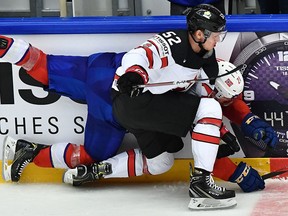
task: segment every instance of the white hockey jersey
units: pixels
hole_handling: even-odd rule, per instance
[[[125,73],[128,68],[134,65],[138,65],[145,69],[148,75],[148,83],[158,83],[170,81],[196,80],[200,78],[216,77],[218,73],[218,65],[215,56],[214,49],[211,56],[204,58],[193,51],[189,42],[187,30],[177,30],[175,31],[169,31],[158,34],[148,40],[138,47],[126,53],[123,57],[121,66],[117,69],[115,79],[112,87],[118,91],[117,84],[118,78]],[[189,93],[196,94],[200,96],[207,96],[207,88],[203,87],[202,83],[206,83],[208,89],[214,89],[214,82],[204,82],[188,83],[184,83],[176,85],[171,85],[152,87],[145,87],[142,92],[149,91],[154,94],[161,94],[170,90],[185,91],[190,89]]]

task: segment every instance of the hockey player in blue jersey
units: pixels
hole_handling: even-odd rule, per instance
[[[79,100],[87,104],[88,114],[85,129],[85,141],[84,145],[78,145],[70,143],[60,143],[49,147],[41,145],[36,149],[37,155],[33,160],[35,164],[45,167],[68,168],[74,167],[80,163],[89,164],[96,160],[100,161],[115,155],[121,144],[126,131],[115,119],[112,113],[110,94],[111,87],[116,68],[120,65],[123,54],[109,53],[98,53],[88,57],[74,56],[64,56],[46,55],[40,50],[21,40],[4,37],[1,37],[2,51],[2,56],[4,60],[22,66],[33,78],[42,83],[45,89],[67,96],[75,100]],[[10,176],[4,177],[13,181],[18,181],[22,170],[13,170]]]

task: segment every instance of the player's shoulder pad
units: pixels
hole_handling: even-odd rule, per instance
[[[188,52],[190,48],[190,46],[188,36],[188,31],[183,29],[184,30],[179,29],[181,30],[170,30],[163,32],[159,33],[158,36],[165,40],[169,47],[171,52],[170,56],[171,55],[177,64],[183,65],[187,60]]]

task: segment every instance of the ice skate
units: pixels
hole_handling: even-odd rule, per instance
[[[209,172],[201,171],[196,169],[191,177],[190,183],[189,194],[191,198],[188,208],[195,210],[199,210],[216,209],[232,207],[236,205],[237,203],[235,199],[235,192],[232,190],[227,190],[223,187],[217,186],[214,181],[210,173]]]
[[[104,176],[102,175],[107,175],[112,173],[112,168],[111,164],[107,163],[94,163],[88,166],[84,165],[80,165],[73,169],[70,169],[65,172],[63,176],[63,182],[68,184],[72,184],[74,186],[79,186],[86,183],[93,182],[96,180],[100,179]]]
[[[2,173],[3,179],[6,181],[18,182],[20,179],[22,173],[26,166],[31,162],[32,162],[35,157],[44,146],[23,140],[19,139],[19,140],[14,139],[8,136],[4,138],[3,149]],[[9,160],[12,160],[12,163],[9,164]]]

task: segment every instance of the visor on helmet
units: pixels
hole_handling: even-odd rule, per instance
[[[210,37],[212,37],[215,41],[220,42],[221,42],[225,39],[227,32],[228,31],[224,31],[220,32],[211,32]]]

